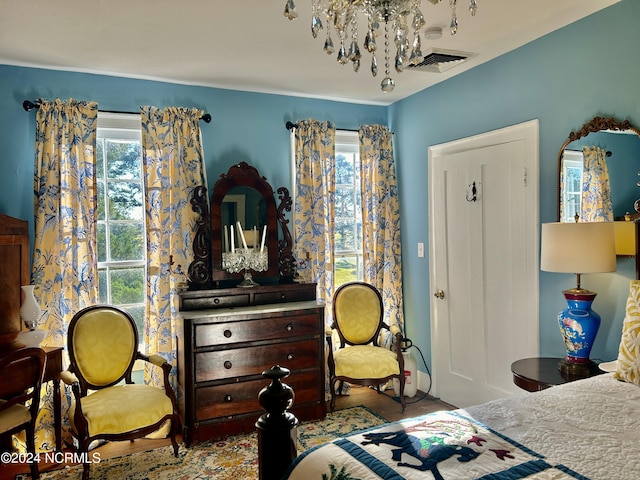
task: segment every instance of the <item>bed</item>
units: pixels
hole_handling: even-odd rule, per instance
[[[640,479],[640,386],[615,379],[612,372],[532,393],[525,393],[464,409],[438,412],[385,425],[353,434],[302,453],[294,462],[285,478],[292,480],[332,479],[432,479],[436,480],[487,479],[582,479],[623,480]]]

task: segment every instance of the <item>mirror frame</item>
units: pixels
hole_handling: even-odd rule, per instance
[[[561,147],[559,151],[557,163],[557,221],[561,221],[561,182],[563,155],[566,148],[570,143],[586,136],[590,133],[593,133],[605,130],[618,130],[616,131],[631,130],[640,138],[640,131],[636,128],[627,120],[619,122],[612,117],[608,117],[596,116],[589,121],[583,124],[580,130],[571,132],[566,140]]]
[[[251,272],[254,278],[278,279],[279,283],[292,283],[295,270],[295,260],[292,254],[292,238],[287,225],[288,221],[284,216],[284,211],[291,211],[292,201],[287,188],[283,187],[278,188],[280,204],[277,208],[273,190],[265,177],[261,176],[256,168],[243,161],[230,167],[226,174],[222,174],[214,185],[209,204],[205,187],[196,187],[191,200],[193,211],[200,214],[193,243],[194,259],[188,270],[189,289],[216,288],[234,286],[233,281],[242,279],[243,273],[230,273],[222,269],[222,200],[234,187],[246,187],[255,189],[265,201],[267,213],[267,237],[266,246],[269,253],[267,270],[262,272]],[[280,239],[278,225],[282,233]]]

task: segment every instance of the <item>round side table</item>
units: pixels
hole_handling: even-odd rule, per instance
[[[580,379],[586,377],[566,374],[559,370],[559,364],[562,358],[550,357],[532,357],[518,360],[512,363],[511,368],[514,384],[523,389],[530,392],[539,391],[554,386]],[[604,373],[598,370],[593,372],[591,376]]]

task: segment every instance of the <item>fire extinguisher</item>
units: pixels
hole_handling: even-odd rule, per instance
[[[405,338],[404,341],[406,346],[402,349],[402,353],[404,360],[404,375],[405,379],[404,396],[411,398],[415,396],[417,392],[417,385],[418,381],[417,376],[417,364],[410,353],[410,348],[412,344],[411,340]],[[400,383],[398,379],[393,379],[393,385],[397,397],[399,397]]]

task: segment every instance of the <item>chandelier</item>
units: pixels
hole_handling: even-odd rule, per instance
[[[390,77],[390,39],[392,35],[395,46],[395,70],[400,74],[406,65],[419,64],[422,58],[420,29],[426,24],[420,8],[421,0],[311,0],[312,6],[311,33],[315,39],[324,27],[322,17],[326,18],[327,24],[324,51],[331,56],[335,51],[332,30],[340,44],[336,60],[343,65],[351,62],[356,73],[360,70],[361,53],[358,38],[358,13],[364,14],[367,19],[367,30],[363,45],[365,50],[372,54],[370,73],[375,77],[378,72],[377,50],[376,39],[383,23],[384,35],[384,45],[385,77],[381,83],[382,92],[392,92],[396,82]],[[451,11],[450,31],[453,36],[457,33],[458,25],[456,10],[456,0],[449,0]],[[286,0],[284,16],[290,20],[295,20],[298,16],[293,0]],[[470,0],[469,10],[473,16],[477,10],[477,0]],[[442,0],[428,0],[434,5]],[[410,27],[413,34],[412,40],[409,39]]]

